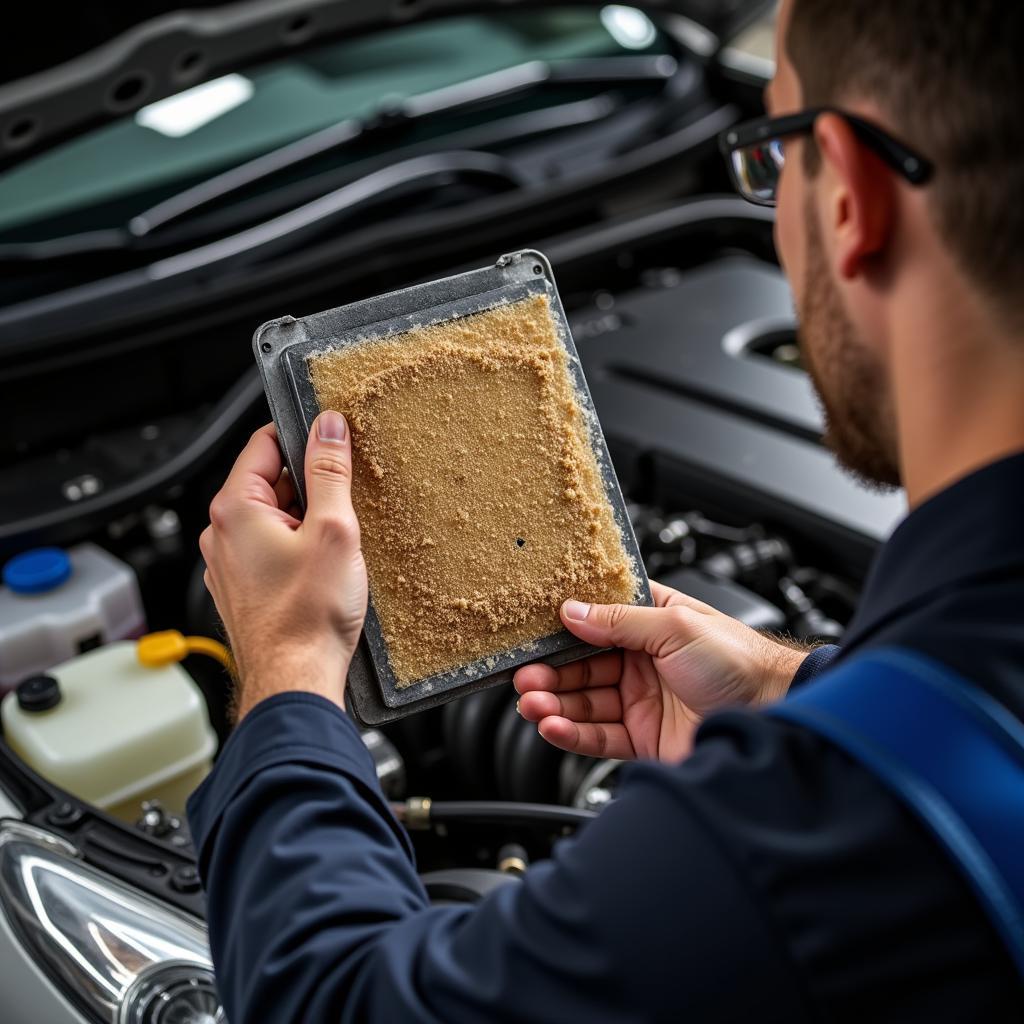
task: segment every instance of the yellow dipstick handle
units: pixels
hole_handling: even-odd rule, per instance
[[[185,636],[177,630],[165,630],[143,636],[137,642],[137,656],[140,663],[147,667],[158,668],[182,661],[189,654],[203,654],[216,659],[227,671],[232,672],[234,667],[230,652],[225,645],[213,639],[199,636]]]

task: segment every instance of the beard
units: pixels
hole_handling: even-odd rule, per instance
[[[828,270],[824,246],[815,210],[809,202],[804,214],[807,226],[806,267],[802,309],[798,310],[799,323],[798,340],[804,362],[819,398],[825,421],[823,441],[844,468],[872,488],[885,491],[897,488],[901,483],[896,440],[895,422],[889,390],[882,365],[857,338],[855,327],[847,316]]]

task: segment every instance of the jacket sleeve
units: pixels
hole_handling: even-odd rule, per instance
[[[311,1022],[430,1022],[434,1024],[517,1021],[549,1022],[806,1020],[792,966],[731,864],[682,799],[673,769],[651,764],[629,769],[618,799],[575,838],[558,843],[553,858],[532,867],[522,882],[501,887],[474,906],[430,906],[416,872],[410,843],[378,787],[372,762],[352,721],[334,705],[312,694],[288,693],[266,700],[248,715],[229,739],[213,772],[189,801],[189,813],[206,893],[210,940],[221,997],[231,1024]]]
[[[798,668],[791,682],[791,688],[796,688],[818,676],[832,665],[842,652],[842,647],[835,645],[827,644],[816,648],[809,652]]]

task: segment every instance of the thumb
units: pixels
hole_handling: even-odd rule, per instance
[[[584,641],[600,647],[619,647],[627,650],[642,651],[654,657],[665,657],[686,644],[691,639],[686,608],[678,606],[660,608],[619,604],[591,604],[569,600],[562,605],[561,618],[567,629]]]
[[[351,452],[351,434],[344,416],[334,411],[324,411],[314,421],[307,443],[305,458],[306,510],[304,522],[321,527],[336,528],[358,536],[358,527],[351,500],[352,457]]]

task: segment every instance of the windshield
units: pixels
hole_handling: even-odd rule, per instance
[[[121,225],[158,202],[229,168],[349,118],[368,119],[390,104],[534,61],[556,62],[621,55],[653,55],[672,52],[668,40],[637,10],[616,4],[599,9],[568,7],[452,18],[389,29],[374,35],[336,43],[203,84],[32,159],[0,176],[0,242],[32,241]],[[520,109],[536,108],[554,100],[537,96],[520,102]],[[368,153],[333,157],[333,166]],[[454,125],[437,125],[434,133],[450,130]],[[478,115],[477,121],[486,121],[493,111]],[[463,113],[459,126],[472,122]]]

